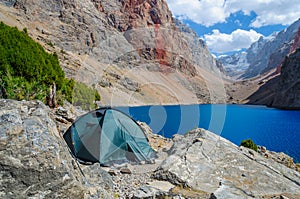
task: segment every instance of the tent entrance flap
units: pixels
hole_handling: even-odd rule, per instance
[[[102,108],[90,112],[78,118],[66,132],[64,138],[71,150],[74,156],[78,159],[85,162],[100,162],[100,164],[117,163],[127,161],[133,161],[137,162],[142,161],[149,161],[151,157],[153,157],[154,152],[149,144],[146,136],[138,124],[132,119],[130,117],[119,111],[111,108]]]

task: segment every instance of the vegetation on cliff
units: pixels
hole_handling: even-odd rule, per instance
[[[259,150],[258,149],[257,145],[250,139],[246,139],[248,140],[244,140],[241,142],[241,146],[243,146],[254,150],[255,151]]]
[[[0,97],[21,100],[29,100],[38,99],[44,101],[49,92],[50,87],[55,83],[56,84],[57,100],[60,105],[65,99],[73,103],[86,106],[83,108],[89,108],[93,104],[93,100],[100,100],[100,94],[94,89],[92,89],[81,83],[77,83],[73,80],[66,79],[64,72],[60,66],[57,54],[55,53],[51,54],[45,51],[41,45],[28,36],[26,27],[21,32],[15,27],[11,27],[1,22],[0,25],[0,78]],[[84,93],[84,95],[74,97],[74,90],[78,93]],[[78,89],[85,91],[78,92]]]

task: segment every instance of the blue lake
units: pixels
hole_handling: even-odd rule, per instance
[[[199,127],[207,129],[229,140],[238,145],[245,139],[251,138],[256,144],[265,146],[270,150],[279,152],[283,152],[293,157],[296,162],[300,162],[300,111],[282,110],[275,109],[262,106],[238,105],[172,105],[168,106],[151,106],[129,107],[118,107],[116,108],[126,113],[136,120],[146,122],[152,128],[153,132],[170,138],[174,133],[183,134],[194,128]]]

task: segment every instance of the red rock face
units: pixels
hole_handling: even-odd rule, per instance
[[[98,0],[91,0],[99,12],[105,13],[108,19],[108,23],[115,27],[121,32],[136,28],[151,26],[158,24],[164,25],[173,23],[172,20],[172,14],[168,8],[167,3],[163,0],[119,0],[114,3]],[[113,9],[111,4],[113,4],[114,8]]]
[[[120,32],[123,32],[126,39],[135,49],[138,54],[146,60],[152,60],[159,64],[160,72],[167,73],[174,71],[175,68],[188,75],[195,76],[196,74],[196,70],[191,61],[191,51],[186,42],[181,39],[181,34],[177,29],[173,20],[172,15],[165,0],[120,0],[116,3],[119,7],[113,9],[106,5],[109,3],[98,0],[91,0],[98,11],[104,13],[106,16],[108,23]]]

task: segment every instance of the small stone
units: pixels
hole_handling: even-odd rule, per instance
[[[147,163],[145,161],[141,161],[140,164],[143,165]]]
[[[269,158],[269,155],[267,154],[264,155],[265,158]]]
[[[118,174],[117,170],[113,169],[111,169],[107,172],[112,176],[116,176]]]
[[[131,174],[132,173],[130,169],[128,168],[121,168],[120,171],[121,174]]]
[[[71,179],[69,175],[67,174],[65,174],[63,178],[63,181]]]
[[[217,199],[217,197],[213,194],[215,193],[211,193],[209,199]]]
[[[289,198],[283,195],[280,195],[280,199],[289,199]]]
[[[27,113],[28,111],[28,106],[21,106],[20,108],[22,112]]]
[[[55,119],[59,122],[66,124],[70,123],[65,119],[59,116],[58,115]]]

